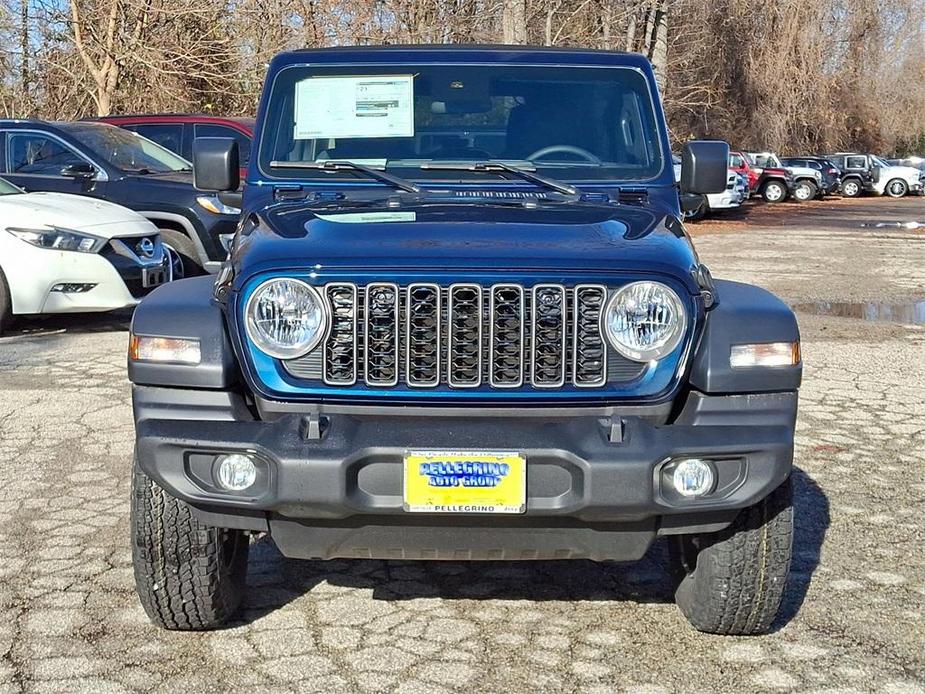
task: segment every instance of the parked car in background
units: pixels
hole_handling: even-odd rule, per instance
[[[240,213],[238,209],[225,204],[218,196],[197,191],[193,185],[190,162],[148,139],[111,125],[93,122],[60,123],[18,120],[0,120],[0,143],[5,146],[1,175],[25,190],[71,193],[108,200],[137,211],[158,226],[163,240],[182,257],[185,274],[191,275],[206,269],[216,269],[227,254],[224,244],[232,238]]]
[[[841,172],[834,163],[822,157],[808,156],[801,157],[786,157],[781,159],[782,163],[789,168],[798,167],[806,169],[813,169],[819,171],[821,175],[821,182],[819,192],[822,195],[834,194],[839,191],[841,183]]]
[[[813,168],[802,166],[786,166],[774,152],[747,153],[752,164],[760,168],[784,169],[790,172],[794,181],[794,185],[792,193],[793,198],[801,202],[815,198],[823,188],[823,184],[821,172]]]
[[[49,192],[26,192],[0,177],[0,334],[9,328],[14,316],[39,314],[107,311],[134,305],[154,288],[173,279],[179,271],[178,257],[163,246],[157,228],[148,220],[123,206],[82,196]]]
[[[757,176],[753,190],[762,196],[764,201],[771,203],[785,202],[795,191],[795,180],[792,172],[781,165],[760,165],[756,163],[755,156],[749,153],[741,152],[748,166],[748,170],[752,172],[749,176]]]
[[[742,152],[730,151],[729,168],[735,171],[746,178],[746,180],[750,194],[758,191],[758,184],[760,176],[760,171],[752,167],[747,157]]]
[[[138,114],[134,115],[118,115],[102,117],[100,121],[112,124],[137,133],[190,160],[192,154],[192,142],[197,137],[227,137],[236,140],[239,148],[242,178],[246,175],[254,129],[255,119],[240,117],[224,117],[195,114]]]
[[[697,202],[689,203],[685,206],[684,219],[692,221],[696,221],[705,217],[712,212],[739,208],[748,197],[749,193],[747,178],[730,168],[727,173],[727,184],[725,190],[719,193],[713,193],[696,196]],[[672,154],[676,181],[680,181],[681,163],[681,157]]]
[[[851,197],[855,197],[865,191],[898,199],[908,194],[922,194],[924,185],[922,171],[911,166],[896,166],[875,155],[856,153],[839,153],[826,156],[843,171],[842,193]]]

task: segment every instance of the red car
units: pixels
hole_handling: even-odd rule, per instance
[[[245,175],[250,153],[255,121],[253,118],[225,117],[189,114],[152,114],[150,115],[126,115],[101,117],[100,120],[138,133],[187,159],[192,159],[192,142],[197,137],[231,137],[238,141],[242,179]]]

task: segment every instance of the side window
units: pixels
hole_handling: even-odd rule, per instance
[[[233,138],[238,142],[240,161],[243,167],[250,159],[251,139],[242,133],[230,127],[216,124],[196,124],[194,132],[196,137],[218,137]]]
[[[155,142],[156,143],[177,154],[180,154],[182,149],[182,142],[183,128],[182,124],[139,124],[130,128],[140,135]]]
[[[9,173],[58,176],[63,168],[70,165],[88,163],[85,159],[69,148],[56,140],[40,134],[30,133],[11,133],[8,143],[9,151]]]
[[[847,168],[856,169],[866,169],[866,157],[847,157],[846,160],[847,164]]]
[[[744,161],[741,156],[737,155],[730,155],[730,167],[737,169],[744,167]]]

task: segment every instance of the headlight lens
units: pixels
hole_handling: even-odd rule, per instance
[[[684,306],[676,293],[664,284],[646,281],[627,284],[614,293],[608,303],[603,316],[604,331],[615,350],[629,359],[642,362],[659,359],[672,352],[681,340],[686,322]]]
[[[197,199],[197,204],[204,209],[214,214],[227,215],[240,215],[241,211],[239,208],[224,204],[217,196],[199,196]]]
[[[282,359],[292,359],[306,354],[316,347],[322,338],[327,326],[327,315],[321,299],[314,288],[302,281],[294,279],[274,279],[261,284],[253,293],[248,301],[245,312],[245,323],[248,336],[260,350],[271,356]]]
[[[20,239],[37,247],[53,250],[70,251],[89,253],[95,253],[102,249],[106,243],[105,239],[79,232],[55,228],[45,229],[32,229],[8,227],[7,231]]]

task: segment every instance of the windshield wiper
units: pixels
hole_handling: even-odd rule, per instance
[[[298,161],[294,162],[282,161],[270,161],[269,168],[288,168],[309,169],[325,171],[352,171],[364,174],[369,177],[388,184],[398,189],[413,193],[421,193],[423,189],[415,183],[383,171],[348,161],[334,160],[325,160],[323,161]]]
[[[510,173],[522,179],[563,194],[570,195],[579,195],[579,190],[573,185],[531,172],[527,170],[507,163],[495,161],[484,161],[482,162],[463,163],[447,162],[428,162],[421,165],[420,169],[482,172],[491,173]]]

